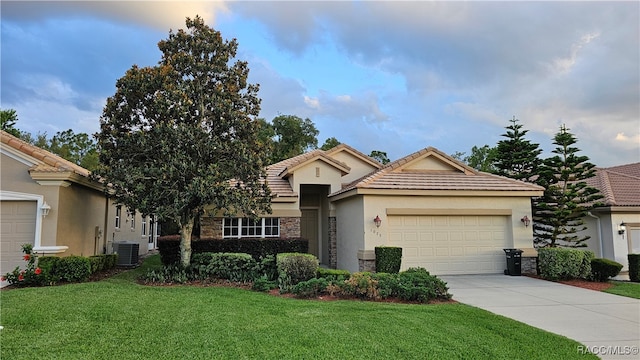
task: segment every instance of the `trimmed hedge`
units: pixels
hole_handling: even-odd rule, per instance
[[[224,279],[236,282],[246,282],[253,281],[257,276],[258,267],[256,262],[251,255],[243,253],[201,253],[192,256],[191,269],[196,277],[203,279],[211,278],[218,279]]]
[[[301,282],[309,280],[316,277],[317,270],[319,265],[319,261],[314,255],[299,253],[281,253],[276,256],[276,260],[278,271],[278,284],[281,292],[284,293],[290,292],[295,285]]]
[[[629,273],[630,281],[635,282],[640,282],[640,254],[628,254]]]
[[[61,281],[76,282],[82,282],[87,280],[91,274],[91,262],[88,257],[76,256],[66,256],[59,259],[55,267],[55,271],[60,277]]]
[[[316,276],[318,278],[322,278],[326,279],[330,282],[343,281],[348,279],[351,275],[350,271],[337,269],[318,268]]]
[[[243,238],[241,239],[193,239],[191,243],[192,249],[192,254],[207,253],[245,253],[251,255],[256,261],[269,255],[276,255],[280,253],[308,253],[308,240],[297,238],[291,239],[269,238]],[[180,262],[180,235],[161,236],[158,240],[158,248],[163,265],[168,265]]]
[[[618,275],[623,266],[623,265],[615,261],[603,258],[595,258],[591,260],[591,269],[594,281],[605,282],[610,278]]]
[[[554,281],[558,280],[579,279],[577,278],[588,279],[591,277],[591,261],[595,256],[592,251],[564,248],[539,248],[538,252],[540,275],[545,279]]]
[[[383,246],[379,247],[375,247],[375,254],[376,272],[385,273],[398,273],[400,269],[401,265],[402,253],[402,248],[398,247],[390,247]]]

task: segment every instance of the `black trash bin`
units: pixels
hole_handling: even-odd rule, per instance
[[[517,249],[503,249],[506,255],[507,269],[504,271],[505,275],[517,276],[521,276],[521,258],[523,250]]]

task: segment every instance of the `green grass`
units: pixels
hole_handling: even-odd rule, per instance
[[[614,286],[608,289],[604,290],[604,292],[615,294],[632,298],[640,299],[640,283],[625,282],[617,281],[610,281]]]
[[[327,302],[284,298],[233,288],[180,286],[170,287],[141,286],[131,280],[145,269],[137,269],[103,281],[54,287],[18,289],[0,292],[1,317],[0,322],[4,327],[0,332],[0,359],[386,359],[557,359],[596,358],[578,354],[576,342],[479,309],[460,304],[416,305],[347,301]],[[157,266],[159,260],[152,258],[143,267]]]

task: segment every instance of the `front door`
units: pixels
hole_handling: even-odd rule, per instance
[[[318,219],[318,209],[301,209],[302,214],[300,227],[301,233],[301,237],[308,240],[309,248],[309,253],[319,257],[319,236],[318,226],[319,228]]]
[[[157,233],[157,226],[154,215],[149,218],[148,246],[148,250],[150,251],[155,249],[156,247]]]

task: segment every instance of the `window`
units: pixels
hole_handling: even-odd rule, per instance
[[[119,206],[116,206],[115,220],[115,228],[118,229],[120,228],[121,222],[121,206],[117,205]]]
[[[135,220],[136,212],[134,211],[132,212],[128,212],[128,216],[131,220],[131,231],[134,231],[135,229]]]
[[[141,222],[141,232],[142,236],[146,236],[147,229],[146,228],[147,222],[147,218],[143,216]]]
[[[267,237],[279,237],[279,218],[264,218],[255,220],[248,218],[225,218],[223,222],[223,238],[261,237],[262,238]]]

